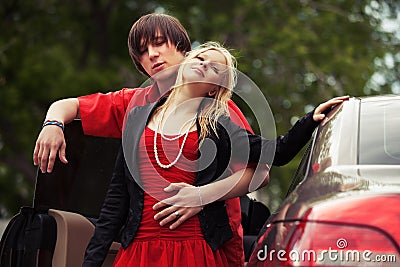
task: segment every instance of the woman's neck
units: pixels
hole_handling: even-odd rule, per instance
[[[171,99],[167,100],[167,105],[161,108],[161,109],[150,121],[148,126],[153,129],[159,129],[159,132],[166,134],[180,134],[187,131],[196,129],[195,121],[197,116],[198,109],[202,98],[193,98],[188,96],[183,93],[179,92],[179,93],[170,95]]]
[[[183,93],[184,92],[177,94],[176,94],[170,103],[166,108],[168,113],[173,114],[182,114],[182,113],[190,115],[196,114],[198,111],[199,106],[203,98],[199,97],[193,98],[192,96],[188,96]]]

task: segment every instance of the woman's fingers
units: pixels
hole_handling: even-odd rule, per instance
[[[177,209],[176,207],[172,206],[156,214],[154,217],[155,220],[161,220],[159,224],[162,226],[164,226],[170,223],[173,223],[168,227],[172,230],[177,228],[178,227],[188,219],[195,215],[199,212],[201,211],[202,207],[186,207]]]
[[[177,228],[184,222],[188,219],[199,213],[202,209],[202,207],[187,207],[183,209],[183,214],[177,218],[175,222],[171,224],[169,228],[172,230]],[[181,211],[178,212],[181,213]]]

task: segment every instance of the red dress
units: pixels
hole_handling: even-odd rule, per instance
[[[170,182],[185,182],[192,185],[196,177],[196,160],[198,156],[198,136],[197,131],[190,132],[184,146],[182,155],[176,164],[170,168],[164,169],[158,166],[155,159],[153,146],[154,131],[147,127],[140,140],[139,152],[141,177],[145,191],[144,196],[144,206],[140,225],[133,241],[126,250],[121,248],[114,262],[114,267],[131,266],[162,266],[181,266],[190,267],[213,266],[220,267],[229,265],[222,249],[213,252],[205,240],[202,233],[198,217],[194,216],[187,220],[176,229],[170,231],[169,224],[162,226],[153,217],[158,211],[153,211],[152,206],[160,200],[168,196],[163,190]],[[159,159],[162,164],[168,164],[175,159],[182,144],[183,136],[173,141],[166,141],[158,134],[157,147]]]

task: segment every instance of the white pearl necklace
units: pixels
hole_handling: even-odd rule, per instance
[[[185,144],[190,130],[194,124],[197,114],[189,121],[193,121],[188,128],[185,134],[179,135],[177,137],[169,138],[165,137],[165,139],[170,141],[175,140],[184,135],[184,139],[183,140],[177,156],[174,161],[173,161],[169,164],[166,165],[161,163],[159,159],[157,147],[157,140],[158,130],[162,122],[162,119],[164,115],[165,111],[164,109],[163,112],[159,119],[155,130],[154,137],[153,148],[155,156],[156,161],[159,166],[164,169],[167,169],[171,167],[176,164],[180,157],[181,157],[183,150]],[[163,136],[162,132],[160,136]]]
[[[161,131],[160,134],[161,136],[164,140],[169,141],[173,141],[178,139],[184,135],[187,133],[178,134],[178,135],[173,137],[169,137],[165,136]],[[184,128],[186,124],[191,123],[192,123],[192,124],[188,126],[189,128],[190,129],[193,125],[193,122],[196,120],[197,117],[197,113],[193,118],[187,121],[182,125],[181,129],[183,129]],[[160,115],[159,114],[160,118],[158,121],[159,124],[161,124],[164,118],[165,110],[167,109],[163,109],[161,114]],[[180,130],[179,133],[181,132]]]

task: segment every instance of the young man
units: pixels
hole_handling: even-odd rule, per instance
[[[126,89],[106,94],[96,94],[57,101],[50,106],[46,116],[46,120],[37,140],[34,152],[34,164],[39,166],[42,172],[52,172],[57,153],[62,163],[67,163],[65,152],[66,145],[63,132],[60,126],[70,122],[76,118],[80,117],[85,135],[121,138],[124,116],[127,109],[156,101],[163,92],[159,92],[159,86],[155,85],[144,88]],[[177,65],[182,62],[185,53],[191,50],[191,44],[186,31],[176,18],[162,14],[150,14],[142,17],[133,25],[129,35],[128,44],[131,57],[140,72],[150,77],[170,67]],[[234,237],[223,246],[228,250],[226,254],[230,256],[231,266],[243,266],[244,258],[243,254],[242,233],[240,222],[240,204],[238,198],[227,201],[227,208]],[[232,101],[230,105],[231,116],[234,121],[250,130],[249,125],[240,111]],[[179,224],[199,211],[199,207],[187,208],[186,216],[179,217]],[[250,176],[254,173],[249,171]]]
[[[81,119],[84,132],[87,135],[121,138],[124,118],[126,111],[135,106],[141,106],[156,101],[162,93],[160,90],[163,77],[158,77],[155,84],[145,88],[125,89],[105,94],[96,94],[57,101],[51,105],[46,116],[46,120],[37,140],[34,152],[34,164],[39,166],[42,172],[51,172],[57,155],[63,163],[67,163],[65,152],[66,145],[62,129],[63,125],[77,118]],[[129,35],[128,44],[131,57],[138,70],[149,77],[154,77],[163,70],[181,63],[185,53],[191,49],[191,44],[188,36],[182,25],[173,17],[161,14],[150,14],[142,17],[133,25]],[[283,165],[290,161],[307,142],[321,117],[324,110],[339,102],[335,100],[321,105],[313,112],[300,119],[298,124],[302,126],[300,132],[293,132],[277,139],[277,153],[274,159],[274,165]],[[234,198],[226,202],[227,209],[233,234],[233,238],[224,244],[223,248],[229,256],[230,266],[243,266],[244,261],[240,212],[240,204],[238,199]],[[231,100],[229,104],[231,119],[239,125],[247,129],[252,130],[236,105]],[[180,216],[174,226],[176,227],[187,219],[199,212],[199,207],[187,208],[181,213],[186,215]],[[246,180],[250,180],[254,172],[251,168],[240,172]],[[241,194],[241,193],[232,194],[232,196]]]

